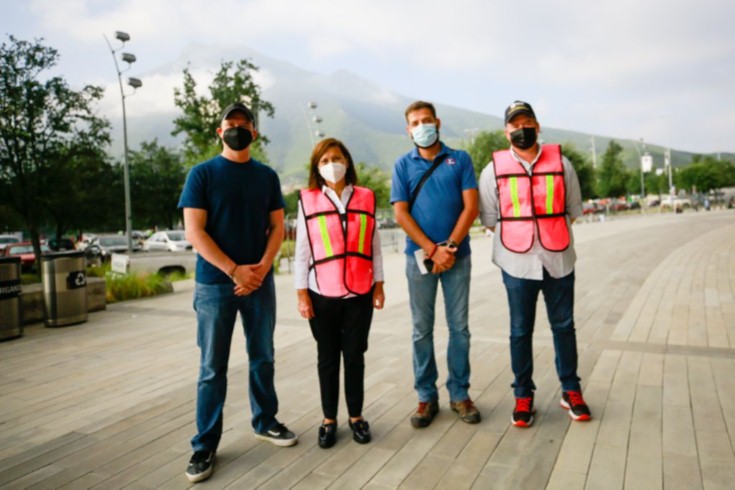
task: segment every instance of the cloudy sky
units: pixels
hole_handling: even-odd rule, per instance
[[[61,52],[59,70],[71,84],[94,83],[116,88],[116,75],[103,33],[112,38],[116,30],[128,31],[132,38],[126,49],[139,58],[129,75],[143,77],[147,94],[130,99],[132,103],[153,108],[174,106],[170,85],[157,92],[155,80],[146,79],[144,74],[180,57],[190,43],[244,46],[311,71],[327,74],[344,68],[399,94],[500,116],[509,102],[519,98],[533,103],[542,125],[594,134],[645,141],[693,152],[735,151],[735,2],[727,0],[563,0],[559,1],[419,0],[1,0],[0,5],[0,32],[5,43],[9,34],[27,40],[40,37]]]

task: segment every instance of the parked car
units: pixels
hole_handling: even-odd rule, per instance
[[[628,209],[628,203],[623,199],[617,199],[619,200],[612,201],[609,205],[609,209],[612,211],[624,211]]]
[[[63,251],[76,250],[75,244],[73,240],[69,238],[63,238],[58,239],[54,237],[47,240],[47,244],[52,251]]]
[[[166,230],[154,233],[151,237],[146,240],[143,245],[143,250],[148,251],[168,251],[172,252],[192,250],[192,246],[186,239],[184,230]]]
[[[596,203],[593,202],[583,203],[583,215],[595,214],[604,212],[604,208],[603,208]]]
[[[21,242],[20,241],[16,235],[0,235],[0,255],[7,245],[17,243]]]
[[[390,217],[385,217],[378,220],[378,228],[385,229],[390,229],[398,227],[398,225],[394,219]]]
[[[20,257],[22,271],[27,272],[31,271],[35,268],[36,258],[33,248],[32,242],[20,242],[10,244],[5,247],[3,255],[7,257],[15,256]],[[41,252],[46,253],[51,251],[48,245],[42,244],[41,247]]]
[[[100,250],[100,255],[103,262],[110,260],[112,253],[127,253],[128,247],[127,237],[124,235],[99,235],[92,241],[88,247],[98,246]],[[133,242],[133,253],[141,251],[141,246],[134,241]]]
[[[144,232],[137,230],[132,230],[131,233],[132,240],[136,243],[137,243],[142,246],[146,239],[146,235]]]
[[[81,238],[76,244],[77,249],[82,250],[86,250],[89,245],[95,242],[97,238],[97,234],[88,233],[84,233]]]

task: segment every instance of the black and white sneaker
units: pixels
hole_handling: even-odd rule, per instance
[[[215,457],[215,452],[211,451],[202,450],[194,452],[190,460],[185,474],[189,482],[194,483],[205,480],[212,475]]]
[[[287,429],[285,425],[279,423],[269,430],[263,433],[255,433],[255,437],[258,439],[270,442],[275,445],[283,447],[294,446],[298,441],[298,437],[292,432]]]

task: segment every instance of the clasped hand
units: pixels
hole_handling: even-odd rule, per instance
[[[238,265],[233,273],[232,277],[235,284],[234,293],[238,296],[244,296],[250,294],[261,286],[265,277],[269,269],[261,262],[257,264],[245,265]]]
[[[455,254],[458,248],[442,244],[438,246],[436,251],[432,257],[432,260],[434,264],[431,272],[435,274],[439,274],[452,268],[456,260]]]

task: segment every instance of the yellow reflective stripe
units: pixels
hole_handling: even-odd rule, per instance
[[[518,194],[518,184],[517,177],[510,177],[510,195],[513,206],[513,216],[518,218],[521,214],[520,205]]]
[[[553,214],[554,188],[554,179],[553,175],[546,175],[546,208],[547,214]]]
[[[358,252],[362,255],[364,252],[365,244],[364,244],[367,226],[367,216],[364,214],[360,214],[360,226]]]
[[[318,220],[320,231],[321,236],[325,251],[325,257],[329,257],[333,256],[333,252],[328,230],[326,217],[323,215],[318,216]]]

